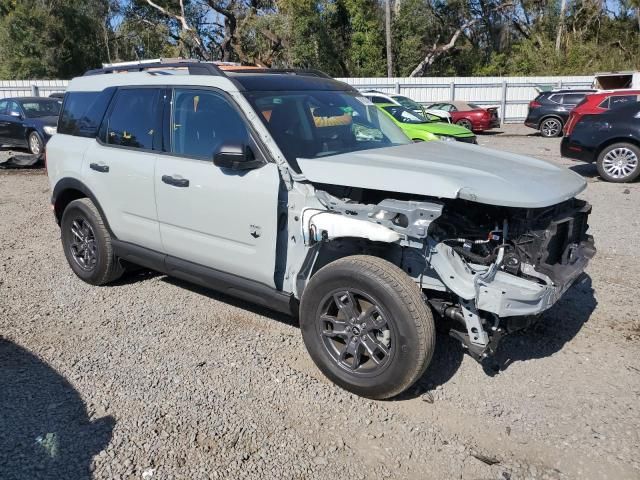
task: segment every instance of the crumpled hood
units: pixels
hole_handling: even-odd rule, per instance
[[[311,159],[298,158],[298,163],[304,176],[312,182],[364,188],[453,199],[458,198],[486,204],[512,207],[537,208],[553,205],[574,197],[587,187],[585,180],[576,173],[547,161],[471,145],[454,142],[433,141],[361,151]]]

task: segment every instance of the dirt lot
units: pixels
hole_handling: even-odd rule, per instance
[[[559,139],[542,139],[523,127],[507,127],[500,134],[482,135],[479,144],[560,162],[586,176],[590,185],[584,196],[594,206],[590,224],[599,250],[585,280],[568,292],[537,327],[506,339],[498,356],[504,370],[491,378],[449,338],[440,336],[435,359],[419,385],[403,398],[384,402],[364,400],[338,389],[323,377],[308,358],[297,325],[290,319],[158,274],[138,273],[110,287],[95,288],[78,281],[66,264],[50,209],[47,179],[43,171],[0,171],[0,478],[105,479],[307,478],[524,479],[640,479],[640,321],[639,317],[640,257],[637,253],[640,216],[640,183],[620,186],[599,181],[594,168],[559,159]]]

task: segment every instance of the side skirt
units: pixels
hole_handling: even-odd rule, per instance
[[[296,302],[293,295],[280,291],[258,282],[184,260],[129,243],[114,239],[112,241],[115,255],[121,259],[207,288],[266,307],[273,310],[291,315],[296,313]]]

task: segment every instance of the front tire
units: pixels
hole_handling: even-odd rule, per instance
[[[44,142],[41,136],[36,131],[32,131],[28,136],[28,148],[31,154],[36,155],[40,155],[43,151],[44,146]]]
[[[551,117],[543,120],[540,124],[540,132],[542,137],[548,138],[557,137],[562,135],[562,123],[558,118]]]
[[[599,175],[605,180],[609,182],[620,183],[633,182],[640,174],[640,148],[633,144],[621,142],[613,144],[606,147],[601,151],[596,162]]]
[[[363,255],[356,255],[337,260],[320,269],[311,279],[303,294],[300,310],[300,321],[303,338],[310,355],[320,370],[337,385],[360,396],[375,399],[386,399],[397,395],[407,389],[423,374],[430,362],[435,348],[435,330],[433,318],[418,286],[400,268],[380,258]]]
[[[118,279],[124,271],[113,251],[110,234],[106,228],[99,212],[91,200],[83,198],[71,202],[64,210],[61,222],[61,235],[64,252],[70,266],[76,275],[84,281],[93,285],[103,285]]]

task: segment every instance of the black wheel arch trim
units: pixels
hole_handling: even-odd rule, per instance
[[[58,211],[58,208],[56,207],[57,201],[65,191],[74,190],[79,191],[92,201],[98,210],[102,218],[104,224],[113,239],[117,238],[113,232],[109,224],[105,214],[99,202],[91,190],[81,181],[72,177],[64,177],[57,182],[53,190],[51,198],[51,203],[54,207],[54,212],[59,226],[62,218],[63,211]]]

